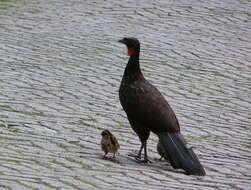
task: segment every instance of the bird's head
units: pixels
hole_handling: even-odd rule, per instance
[[[126,37],[122,39],[118,41],[118,42],[122,43],[126,45],[128,49],[128,56],[131,56],[135,54],[139,54],[140,50],[140,43],[138,39],[134,38],[130,37],[132,38],[128,38]]]
[[[103,130],[101,134],[102,137],[109,137],[111,134],[109,130]]]

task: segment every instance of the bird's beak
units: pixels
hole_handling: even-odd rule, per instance
[[[117,41],[124,44],[126,44],[125,40],[123,39]]]

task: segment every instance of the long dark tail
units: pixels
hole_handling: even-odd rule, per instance
[[[157,134],[162,145],[164,149],[164,152],[167,157],[169,157],[171,165],[176,169],[181,169],[186,170],[187,174],[192,175],[204,176],[207,174],[206,173],[198,158],[191,148],[188,148],[185,141],[183,137],[180,133],[171,133],[163,132],[165,133],[161,133]]]

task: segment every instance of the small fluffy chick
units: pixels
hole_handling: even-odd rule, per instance
[[[157,146],[157,151],[161,157],[160,158],[159,160],[163,160],[161,159],[163,158],[168,161],[169,161],[169,158],[165,156],[164,151],[164,150],[161,143],[159,142],[161,141],[158,141]]]
[[[120,146],[115,136],[108,130],[104,130],[103,132],[102,130],[101,137],[102,135],[101,143],[101,147],[105,154],[104,154],[103,158],[107,158],[106,156],[109,152],[112,153],[113,153],[113,158],[115,158],[115,154],[117,153],[119,148],[120,148]]]

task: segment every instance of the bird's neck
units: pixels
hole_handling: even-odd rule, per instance
[[[139,58],[139,54],[132,54],[134,55],[130,56],[129,60],[125,69],[123,78],[126,80],[135,80],[142,76],[141,70],[140,69]]]

